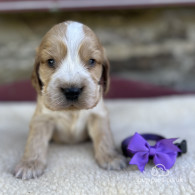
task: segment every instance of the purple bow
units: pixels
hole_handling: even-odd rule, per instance
[[[138,169],[142,172],[144,171],[144,168],[148,161],[150,156],[153,157],[153,161],[155,165],[159,164],[164,165],[165,169],[169,169],[173,166],[175,162],[177,157],[177,153],[181,150],[175,145],[173,143],[177,138],[166,139],[162,139],[155,144],[154,146],[150,146],[148,142],[139,134],[135,133],[130,140],[128,145],[127,150],[134,154],[129,164],[133,164],[137,165]]]

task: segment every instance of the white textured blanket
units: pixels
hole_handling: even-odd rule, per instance
[[[168,138],[177,137],[187,140],[188,146],[188,153],[178,158],[173,168],[165,175],[160,174],[154,175],[152,171],[154,166],[152,163],[146,165],[145,170],[142,174],[135,165],[128,166],[125,170],[117,171],[108,171],[100,169],[93,158],[93,148],[91,142],[70,146],[52,144],[49,149],[48,158],[48,165],[44,175],[39,178],[34,180],[24,181],[14,178],[11,173],[16,163],[18,162],[22,155],[28,132],[28,124],[34,110],[35,105],[31,103],[0,103],[0,194],[11,194],[15,195],[32,194],[50,195],[55,194],[87,194],[91,195],[95,194],[99,195],[104,194],[133,194],[137,195],[150,194],[161,194],[165,195],[170,194],[195,194],[195,96],[187,96],[179,97],[175,96],[166,98],[139,100],[122,100],[108,101],[107,105],[110,111],[111,125],[117,147],[119,147],[122,140],[136,131],[140,133],[148,132],[161,134]]]

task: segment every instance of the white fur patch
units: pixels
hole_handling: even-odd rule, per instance
[[[54,78],[59,77],[57,78],[63,79],[63,82],[67,83],[67,82],[71,84],[72,83],[79,83],[84,78],[86,78],[90,77],[89,73],[85,68],[82,63],[80,58],[78,54],[81,43],[85,35],[83,29],[83,24],[76,22],[69,22],[71,23],[67,23],[67,29],[66,34],[63,40],[65,43],[67,47],[67,55],[65,59],[62,62],[58,71],[54,74]]]
[[[67,29],[67,30],[65,38],[65,42],[67,46],[68,50],[68,53],[69,57],[74,58],[78,55],[78,51],[80,44],[83,39],[85,35],[83,29],[83,24],[76,22],[72,22],[68,24]]]

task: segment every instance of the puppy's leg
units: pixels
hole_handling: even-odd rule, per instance
[[[114,142],[113,139],[111,131],[110,132],[109,122],[108,118],[105,118],[101,116],[95,115],[91,115],[89,119],[88,126],[89,134],[92,139],[94,145],[95,153],[95,157],[98,163],[102,168],[110,170],[119,170],[122,168],[126,167],[127,163],[126,164],[126,159],[115,150]]]
[[[46,160],[48,144],[53,132],[54,126],[54,122],[49,117],[42,115],[38,115],[32,119],[30,127],[30,131],[28,137],[23,157],[15,169],[14,174],[17,178],[28,179],[35,178],[41,175],[43,172],[46,166]]]

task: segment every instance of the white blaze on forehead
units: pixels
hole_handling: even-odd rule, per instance
[[[72,22],[67,24],[67,29],[65,38],[66,46],[67,44],[68,54],[72,57],[76,57],[78,54],[78,50],[81,43],[84,37],[83,24],[76,22]]]
[[[64,60],[63,58],[60,67],[53,76],[54,79],[57,78],[61,80],[63,82],[74,83],[78,83],[82,81],[80,80],[90,77],[89,73],[85,68],[79,56],[79,49],[81,45],[83,38],[84,40],[85,34],[83,28],[83,24],[76,22],[69,22],[65,23],[67,27],[66,33],[63,40],[67,48],[67,55]]]

